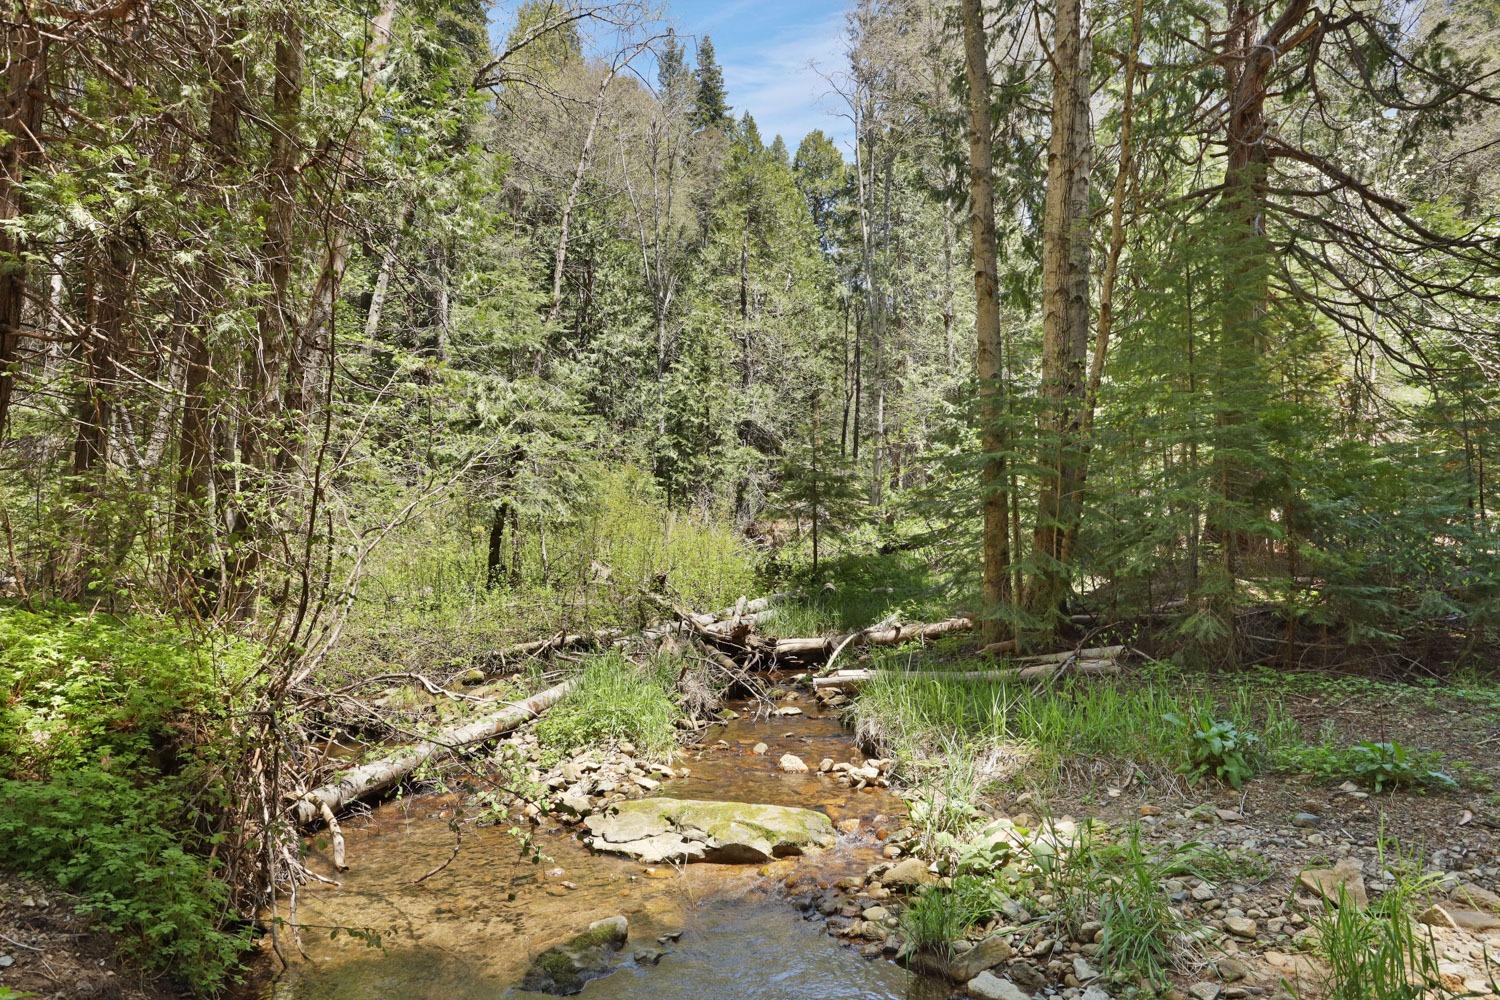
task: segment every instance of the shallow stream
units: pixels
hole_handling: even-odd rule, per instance
[[[819,854],[756,865],[645,866],[630,859],[594,854],[577,839],[574,829],[545,821],[535,840],[548,859],[533,864],[503,827],[464,828],[461,849],[448,867],[419,884],[413,881],[452,855],[455,834],[449,825],[461,803],[455,795],[421,795],[386,803],[344,827],[350,866],[338,886],[303,886],[297,903],[303,956],[278,975],[267,974],[249,994],[270,1000],[489,1000],[540,996],[515,989],[533,955],[600,918],[623,913],[631,924],[622,967],[583,988],[583,1000],[823,1000],[932,1000],[949,995],[945,985],[922,979],[886,960],[867,960],[826,933],[820,920],[806,920],[782,895],[786,881],[825,883],[863,871],[879,857],[878,829],[898,826],[902,803],[883,789],[850,790],[814,771],[822,757],[863,762],[857,749],[838,721],[801,702],[805,715],[750,718],[751,707],[737,706],[745,717],[708,730],[700,747],[673,761],[691,775],[664,783],[656,795],[802,806],[825,811],[833,821],[860,819],[859,833],[840,835],[837,846]],[[334,927],[370,928],[381,936],[379,949],[343,933],[329,937]],[[804,758],[814,773],[784,774],[777,763],[785,752]],[[315,846],[308,862],[315,871],[332,872],[327,850]],[[629,958],[643,946],[667,953],[654,965]],[[658,937],[681,931],[680,940],[658,945]],[[761,741],[770,748],[763,756],[751,751]]]

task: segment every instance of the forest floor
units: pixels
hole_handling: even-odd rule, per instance
[[[1045,725],[1034,725],[1027,737],[921,741],[924,726],[952,737],[981,728],[982,697],[948,718],[937,697],[893,698],[889,689],[855,697],[850,714],[877,740],[867,751],[903,755],[917,836],[886,856],[908,850],[930,865],[920,881],[944,875],[935,888],[912,893],[913,868],[892,860],[871,869],[864,880],[809,902],[833,917],[835,930],[889,953],[888,930],[919,931],[934,918],[928,894],[960,894],[965,846],[1000,831],[1021,847],[1039,831],[1060,827],[1059,853],[1067,854],[1075,830],[1094,830],[1099,844],[1138,846],[1063,866],[1071,870],[1014,893],[1027,911],[943,913],[936,920],[960,950],[995,937],[1003,943],[986,979],[969,982],[969,995],[1012,998],[1042,995],[1099,1000],[1130,988],[1156,957],[1169,969],[1164,994],[1201,1000],[1297,996],[1386,997],[1370,983],[1341,992],[1329,964],[1349,957],[1369,967],[1366,951],[1339,955],[1325,932],[1336,910],[1299,877],[1308,870],[1357,869],[1375,913],[1396,892],[1411,892],[1400,922],[1413,915],[1448,995],[1493,996],[1500,974],[1500,686],[1482,680],[1444,686],[1396,684],[1330,674],[1260,670],[1246,677],[1195,673],[1083,683],[1043,696],[1060,710],[1103,718],[1138,700],[1153,707],[1202,699],[1237,719],[1241,732],[1257,726],[1277,729],[1288,753],[1300,749],[1303,760],[1345,760],[1330,749],[1372,742],[1396,746],[1426,767],[1441,765],[1458,778],[1458,788],[1418,785],[1375,793],[1368,781],[1342,780],[1336,765],[1316,776],[1269,764],[1237,789],[1213,780],[1192,782],[1129,737],[1068,751]],[[1149,930],[1119,919],[1124,912],[1154,910],[1162,948],[1152,955]],[[1124,887],[1140,872],[1162,895],[1132,896]],[[933,803],[946,803],[951,822],[933,824]],[[1022,696],[1011,709],[1036,715],[1045,711]],[[865,915],[873,904],[889,928],[871,927]],[[1289,734],[1299,733],[1318,749],[1296,748]],[[985,789],[952,809],[966,786]],[[1142,730],[1154,721],[1127,707]],[[1383,925],[1369,922],[1356,930],[1377,935]],[[1133,959],[1117,948],[1123,940],[1138,949]],[[1129,689],[1121,701],[1099,688]]]
[[[94,920],[79,912],[80,899],[51,885],[46,885],[0,870],[0,995],[0,999],[25,998],[68,1000],[180,1000],[188,996],[164,979],[143,974],[138,964],[121,958],[115,938],[96,927]]]

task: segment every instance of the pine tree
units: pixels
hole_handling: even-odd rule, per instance
[[[697,100],[693,120],[696,128],[722,127],[732,121],[722,69],[717,62],[711,39],[705,35],[697,47],[697,68],[695,74],[698,86]]]

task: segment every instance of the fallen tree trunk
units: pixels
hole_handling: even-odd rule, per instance
[[[915,641],[927,641],[950,634],[967,631],[973,628],[973,621],[965,616],[937,622],[887,626],[831,637],[756,639],[751,648],[779,659],[810,661],[825,659],[844,646],[890,646]]]
[[[1006,681],[1044,679],[1065,670],[1087,675],[1097,675],[1119,673],[1120,665],[1112,659],[1085,659],[1069,664],[1065,661],[1043,663],[1021,668],[978,671],[884,671],[891,676],[961,682],[999,683]],[[813,678],[814,689],[836,688],[846,689],[859,687],[883,672],[865,669],[840,670],[828,676]]]
[[[1122,654],[1126,650],[1123,645],[1085,648],[1046,654],[1031,655],[1015,658],[1016,663],[1041,663],[1062,662],[1072,659],[1084,660],[1103,659],[1111,659]]]
[[[298,796],[292,806],[294,817],[299,825],[308,826],[321,817],[324,809],[335,813],[360,798],[392,787],[428,760],[442,753],[454,751],[507,733],[556,704],[572,690],[579,680],[575,676],[522,701],[513,703],[472,721],[444,730],[431,739],[407,746],[383,758],[351,769],[332,782]]]

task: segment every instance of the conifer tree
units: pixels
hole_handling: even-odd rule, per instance
[[[722,69],[718,64],[711,38],[705,35],[697,47],[697,66],[695,74],[698,86],[696,106],[693,119],[695,127],[700,129],[724,126],[731,121],[726,89]]]

